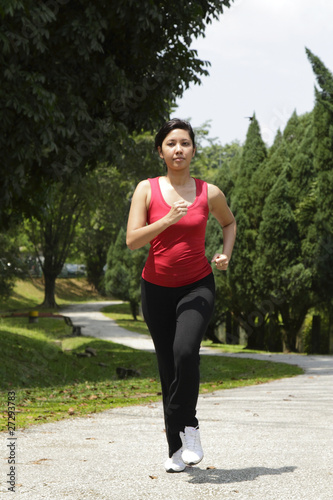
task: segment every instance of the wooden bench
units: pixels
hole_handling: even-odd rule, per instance
[[[65,323],[72,328],[72,335],[75,336],[81,336],[82,334],[81,330],[82,326],[74,325],[72,322],[71,318],[67,316],[63,316]]]

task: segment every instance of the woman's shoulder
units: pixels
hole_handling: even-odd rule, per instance
[[[137,187],[143,188],[150,188],[151,184],[158,182],[159,178],[160,177],[155,177],[153,178],[148,178],[143,180],[138,183]]]
[[[148,179],[145,179],[139,182],[136,187],[136,191],[140,191],[139,192],[150,190],[150,186],[151,186],[149,177]]]
[[[225,200],[225,196],[224,194],[219,187],[213,184],[208,183],[207,196],[209,205],[211,211],[216,203],[220,203]]]
[[[208,183],[207,182],[208,192],[211,196],[217,196],[221,194],[221,193],[223,194],[220,188],[214,184]]]
[[[151,184],[149,179],[146,179],[139,182],[136,187],[134,195],[134,198],[139,201],[140,199],[145,204],[147,209],[148,209],[150,203],[151,197]]]

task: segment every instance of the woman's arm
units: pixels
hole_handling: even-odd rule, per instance
[[[151,189],[149,181],[146,180],[139,183],[133,195],[128,221],[126,243],[129,248],[133,250],[143,247],[169,226],[179,221],[187,212],[187,205],[186,201],[182,200],[175,202],[168,213],[159,220],[147,226],[147,216],[151,194]]]
[[[236,221],[228,205],[225,197],[221,190],[216,186],[208,183],[208,201],[209,209],[212,214],[217,220],[222,227],[223,235],[223,248],[222,253],[216,253],[212,259],[216,264],[217,269],[222,270],[226,270],[228,266],[232,253],[236,236]]]

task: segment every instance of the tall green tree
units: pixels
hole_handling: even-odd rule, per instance
[[[314,110],[314,138],[313,143],[314,165],[317,172],[317,204],[319,208],[316,213],[317,244],[316,275],[316,290],[329,316],[331,344],[331,353],[333,349],[333,214],[332,210],[333,202],[333,87],[333,75],[318,57],[313,54],[310,50],[306,49],[307,55],[314,71],[319,87],[315,89],[316,102]]]
[[[254,114],[249,126],[243,150],[238,173],[231,201],[231,207],[237,222],[237,238],[230,266],[230,272],[232,276],[231,286],[233,299],[233,311],[241,326],[245,327],[249,316],[255,308],[255,290],[253,276],[253,265],[257,257],[256,248],[256,242],[261,216],[261,212],[255,202],[255,196],[253,180],[254,175],[267,156],[267,150],[261,136],[259,124]],[[261,333],[258,328],[254,329],[251,327],[248,337],[248,347],[261,346]]]
[[[204,174],[203,179],[213,183],[219,187],[225,195],[229,203],[232,198],[241,156],[242,147],[237,143],[233,143],[222,146],[218,144],[212,144],[205,147],[197,159],[196,164]],[[223,273],[214,270],[214,265],[213,270],[215,275],[216,293],[215,308],[206,335],[207,338],[215,342],[220,342],[217,332],[218,327],[224,323],[226,326],[226,343],[237,343],[239,329],[238,323],[232,321],[233,303],[229,272]],[[214,217],[210,215],[208,220],[206,232],[206,255],[209,262],[215,253],[221,251],[223,243],[223,235],[220,226]]]
[[[50,0],[46,2],[31,0],[9,0],[2,3],[0,9],[0,153],[1,157],[0,214],[0,227],[8,223],[10,218],[23,212],[35,215],[45,200],[40,193],[44,183],[60,182],[69,183],[100,163],[115,161],[131,132],[156,128],[169,114],[171,105],[191,83],[200,83],[200,77],[207,74],[208,63],[199,59],[196,51],[191,48],[192,38],[203,36],[207,25],[230,5],[230,0],[171,1],[143,0],[139,2],[128,0],[111,4],[102,0]]]
[[[107,255],[110,243],[115,241],[120,228],[124,225],[126,214],[128,210],[128,193],[130,189],[130,182],[115,166],[101,165],[94,170],[91,186],[88,195],[90,202],[85,206],[81,215],[76,233],[74,242],[78,251],[82,256],[86,265],[88,282],[101,294],[105,293],[104,286],[104,268],[107,261]]]
[[[311,273],[301,260],[301,241],[294,213],[291,206],[290,177],[291,167],[288,162],[270,192],[267,198],[263,211],[263,216],[257,242],[257,252],[260,257],[256,261],[254,267],[254,276],[263,297],[270,298],[272,305],[266,314],[276,318],[277,310],[281,314],[282,320],[281,331],[284,344],[286,350],[295,352],[297,350],[296,343],[299,330],[311,305],[311,289],[312,281]]]

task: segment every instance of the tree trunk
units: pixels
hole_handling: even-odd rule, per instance
[[[131,300],[128,302],[130,303],[130,307],[131,311],[134,321],[138,320],[137,319],[137,317],[139,310],[139,303],[137,301]]]
[[[329,354],[333,354],[333,304],[331,301],[329,304]]]
[[[240,341],[240,334],[239,323],[236,321],[234,316],[232,316],[232,333],[233,343],[234,345],[238,345]]]
[[[229,311],[227,311],[225,315],[225,319],[226,339],[226,344],[231,344],[231,345],[236,343],[233,338],[232,325],[232,319],[231,312]]]
[[[44,300],[42,304],[41,303],[41,307],[46,308],[50,308],[54,309],[59,307],[56,302],[55,297],[55,291],[56,275],[49,273],[45,273],[45,270],[44,272],[45,287],[44,294]]]
[[[268,351],[273,352],[279,352],[283,351],[283,344],[281,336],[281,332],[278,318],[278,314],[271,314],[266,324],[266,329],[265,344]]]
[[[259,350],[264,350],[265,348],[264,337],[265,339],[265,324],[262,324],[257,326],[253,326],[252,331],[248,332],[247,344],[244,349]]]
[[[282,333],[283,349],[284,352],[296,352],[296,338],[297,332],[293,331],[292,324],[290,317],[290,313],[288,304],[283,304],[281,308],[281,314],[283,323],[281,333]]]
[[[299,310],[294,310],[296,309],[289,305],[285,303],[281,305],[280,310],[283,322],[282,333],[282,338],[284,346],[284,350],[291,352],[298,352],[298,349],[296,348],[297,336],[300,329],[301,328],[305,318],[308,311],[308,307],[306,306]]]
[[[312,342],[311,341],[312,347],[312,353],[315,354],[320,354],[321,348],[320,336],[321,330],[321,319],[320,315],[313,315],[312,320],[311,338]]]
[[[221,340],[219,339],[215,333],[215,323],[210,323],[207,328],[204,338],[205,339],[210,340],[214,343],[217,343],[222,344]]]

